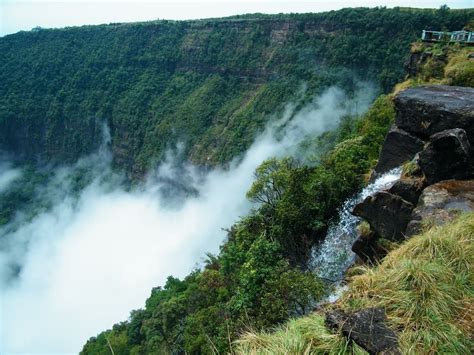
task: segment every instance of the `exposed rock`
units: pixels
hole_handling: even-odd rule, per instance
[[[423,226],[436,225],[441,225],[452,221],[460,211],[474,211],[474,180],[467,180],[463,181],[457,180],[449,180],[436,183],[426,188],[421,195],[418,204],[412,213],[411,220],[409,223],[405,235],[410,236],[421,232]]]
[[[462,129],[450,129],[438,133],[431,136],[429,144],[426,147],[419,155],[418,163],[424,173],[429,184],[452,178],[459,179],[467,179],[473,175],[471,157],[472,153],[470,144],[467,138],[466,132]]]
[[[377,173],[383,173],[401,165],[403,163],[412,159],[416,153],[422,150],[424,145],[424,141],[394,126],[392,126],[385,139],[380,155],[378,163],[374,170]]]
[[[353,341],[363,348],[371,354],[400,354],[398,347],[398,340],[396,335],[391,329],[386,326],[386,316],[384,310],[380,308],[367,308],[352,314],[347,314],[339,310],[331,310],[326,313],[326,324],[329,328],[341,331],[344,336]]]
[[[408,59],[404,64],[405,69],[407,72],[409,77],[414,77],[418,74],[419,70],[420,67],[425,63],[428,58],[432,57],[432,52],[428,52],[424,51],[426,52],[413,52]]]
[[[359,236],[355,241],[352,246],[351,250],[365,263],[374,263],[382,259],[389,251],[381,245],[378,238],[372,232],[369,236]]]
[[[385,191],[382,191],[368,197],[362,202],[356,205],[352,213],[357,216],[364,218],[371,226],[374,231],[381,237],[390,240],[399,240],[403,238],[403,234],[409,221],[414,205],[398,196]]]
[[[400,179],[396,181],[388,191],[389,192],[394,195],[400,196],[403,199],[415,205],[416,205],[421,194],[425,186],[425,183],[423,179],[416,179],[410,178],[408,179]]]
[[[424,86],[408,89],[400,93],[395,97],[394,101],[397,114],[395,123],[400,128],[421,138],[426,138],[436,133],[448,129],[457,128],[461,128],[467,131],[469,139],[474,138],[474,88],[439,85]]]

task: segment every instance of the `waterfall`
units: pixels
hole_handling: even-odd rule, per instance
[[[356,204],[360,203],[367,197],[378,191],[389,188],[400,176],[401,172],[401,168],[395,168],[377,179],[366,187],[358,194],[346,200],[343,204],[339,212],[337,220],[329,226],[326,237],[323,242],[313,248],[309,265],[311,270],[322,279],[336,282],[342,280],[344,274],[348,267],[352,265],[355,259],[355,255],[351,249],[352,245],[357,237],[356,228],[361,218],[352,215],[351,212]]]

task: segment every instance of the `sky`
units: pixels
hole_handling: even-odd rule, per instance
[[[0,36],[17,32],[21,30],[29,30],[37,26],[49,28],[118,22],[127,22],[144,21],[160,19],[172,19],[177,20],[219,17],[249,13],[293,13],[316,12],[339,9],[345,7],[369,7],[384,6],[388,7],[405,6],[428,8],[438,8],[445,3],[451,8],[469,8],[474,6],[474,0],[329,0],[305,0],[283,1],[259,0],[224,0],[214,1],[192,0],[152,0],[130,1],[103,0],[99,1],[83,0],[0,0]]]

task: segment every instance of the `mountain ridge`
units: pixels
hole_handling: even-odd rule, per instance
[[[0,88],[0,141],[0,148],[26,161],[70,162],[94,150],[99,144],[100,126],[104,121],[111,128],[114,163],[133,179],[140,178],[156,162],[162,160],[166,151],[179,141],[185,144],[185,159],[199,165],[224,165],[246,150],[274,112],[282,109],[282,104],[292,100],[299,106],[332,84],[351,91],[357,80],[370,78],[386,92],[403,77],[404,51],[425,26],[459,28],[472,16],[472,10],[440,11],[407,11],[399,9],[377,9],[357,8],[314,14],[280,15],[252,15],[256,18],[188,21],[163,21],[119,25],[115,24],[22,32],[0,38],[0,81],[6,84]],[[297,94],[303,83],[307,87],[302,96]]]

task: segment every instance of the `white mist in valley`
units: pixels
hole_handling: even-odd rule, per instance
[[[17,168],[12,168],[10,164],[6,160],[2,160],[1,162],[0,160],[0,193],[1,193],[7,190],[13,181],[14,181],[21,176],[21,170]]]
[[[77,353],[88,338],[120,321],[127,320],[130,310],[142,307],[152,288],[164,284],[168,275],[183,277],[202,262],[207,252],[217,253],[226,235],[222,228],[230,227],[238,218],[249,212],[252,206],[244,197],[252,182],[255,168],[266,158],[296,153],[296,144],[303,139],[335,128],[345,114],[365,111],[372,99],[373,91],[363,87],[351,101],[339,89],[331,88],[295,114],[294,106],[288,105],[285,113],[264,131],[241,159],[235,161],[226,169],[215,169],[203,175],[197,173],[198,169],[189,166],[181,169],[180,176],[184,176],[197,192],[170,206],[168,199],[156,191],[167,187],[159,177],[173,180],[172,162],[164,163],[143,186],[128,191],[120,186],[120,177],[110,170],[110,154],[105,150],[78,162],[75,167],[58,169],[48,186],[38,193],[48,194],[53,203],[51,207],[29,220],[19,215],[14,219],[15,229],[8,225],[0,228],[1,247],[0,254],[1,297],[0,316],[0,353]],[[78,193],[70,191],[71,174],[78,165],[95,166],[92,182]],[[0,168],[0,192],[6,190],[11,182],[21,175],[22,171],[3,164]],[[21,267],[15,278],[9,277],[9,264],[20,261]]]

